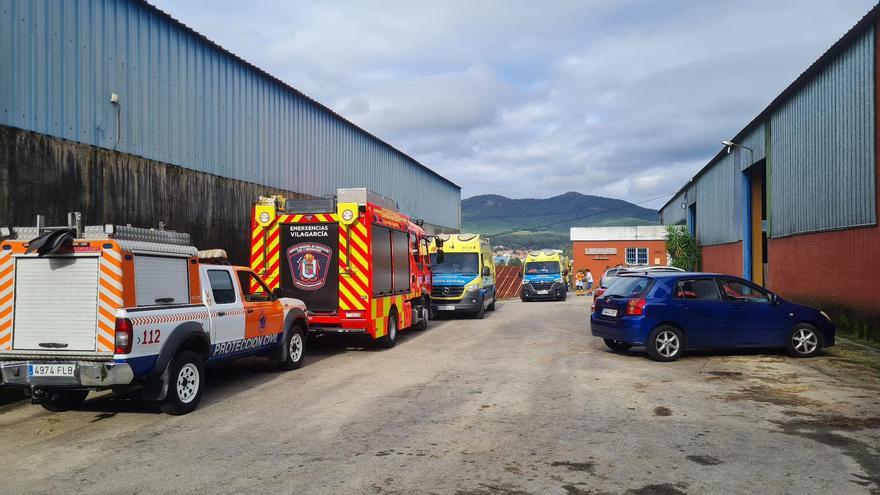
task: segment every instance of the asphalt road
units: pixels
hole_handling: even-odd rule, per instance
[[[396,349],[364,349],[334,341],[318,342],[310,351],[303,369],[279,375],[254,358],[210,370],[207,394],[197,412],[179,418],[163,415],[152,405],[111,395],[88,400],[85,410],[52,415],[30,404],[0,411],[0,493],[320,493],[389,494],[398,493],[515,494],[880,493],[880,378],[875,372],[827,356],[801,361],[773,353],[701,354],[666,364],[651,362],[637,349],[625,355],[613,354],[587,332],[588,297],[572,297],[564,303],[504,303],[484,320],[434,321],[426,332],[403,335]]]

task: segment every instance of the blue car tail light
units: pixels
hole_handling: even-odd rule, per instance
[[[639,298],[637,299],[632,299],[628,301],[626,311],[626,315],[631,316],[640,316],[644,314],[644,308],[647,302],[646,298]]]

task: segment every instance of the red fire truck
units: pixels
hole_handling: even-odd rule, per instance
[[[251,265],[276,295],[299,298],[306,303],[310,331],[317,333],[366,333],[385,347],[395,346],[398,330],[410,328],[423,331],[428,324],[431,292],[431,273],[428,249],[429,240],[419,221],[413,221],[399,211],[395,201],[362,188],[338,190],[334,198],[290,200],[280,197],[261,198],[253,206]]]

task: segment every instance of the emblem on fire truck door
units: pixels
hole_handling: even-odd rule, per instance
[[[325,285],[332,255],[332,251],[328,246],[314,243],[299,243],[287,249],[287,256],[293,282],[296,287],[303,290],[316,290],[321,288]]]

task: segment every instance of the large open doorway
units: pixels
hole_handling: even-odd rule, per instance
[[[768,264],[767,243],[767,205],[766,170],[766,160],[762,160],[743,172],[749,189],[743,193],[748,197],[748,207],[746,211],[748,218],[744,225],[748,227],[748,233],[744,232],[745,249],[750,249],[750,266],[746,277],[758,284],[766,286]]]

